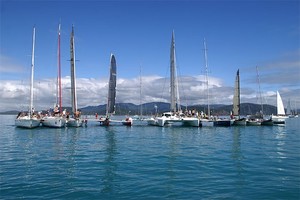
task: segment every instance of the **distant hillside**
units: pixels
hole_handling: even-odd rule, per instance
[[[141,106],[130,103],[120,103],[116,104],[116,115],[125,115],[129,113],[131,115],[139,115],[142,109],[143,115],[150,115],[155,113],[157,108],[158,113],[166,112],[170,110],[170,104],[161,102],[153,102],[149,103],[146,103]],[[229,115],[232,109],[232,105],[213,104],[215,105],[210,105],[210,109],[213,115]],[[241,106],[241,115],[255,114],[261,110],[261,105],[249,103],[242,103]],[[98,106],[89,106],[81,109],[83,114],[87,114],[94,115],[96,112],[100,115],[105,115],[106,105],[100,105]],[[268,115],[271,114],[276,114],[276,107],[269,105],[263,105],[264,113]],[[207,112],[207,105],[195,105],[191,106],[187,106],[188,110],[196,109],[198,111],[202,111]],[[187,108],[183,105],[182,108],[184,110]]]
[[[143,115],[150,115],[155,114],[157,108],[157,112],[160,113],[169,111],[170,107],[170,103],[156,102],[152,102],[150,103],[146,103],[141,106],[130,103],[116,103],[116,115],[125,115],[129,113],[131,115],[139,115],[142,107],[142,110]],[[232,105],[213,104],[215,105],[210,105],[210,109],[213,115],[229,115],[232,109]],[[90,106],[81,108],[82,114],[87,115],[94,115],[96,112],[99,115],[105,115],[106,111],[106,105],[100,105],[98,106]],[[247,103],[241,103],[241,115],[255,114],[261,110],[261,105],[257,104]],[[267,105],[263,105],[264,113],[268,115],[272,114],[276,114],[276,106]],[[201,111],[207,112],[207,105],[194,105],[192,106],[187,106],[187,109],[190,110],[195,109],[200,112]],[[10,114],[15,115],[20,111],[9,111],[5,112],[1,112],[0,114]],[[182,106],[182,110],[186,110],[186,106]],[[69,111],[72,109],[68,107],[67,110]]]

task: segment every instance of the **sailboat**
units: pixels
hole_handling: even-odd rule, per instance
[[[234,120],[233,125],[244,126],[246,125],[246,118],[240,118],[240,79],[239,70],[238,70],[236,75],[235,86],[235,91],[233,99],[233,110],[232,117]]]
[[[106,110],[106,116],[105,118],[101,118],[99,119],[100,125],[105,126],[109,126],[111,121],[114,121],[109,118],[115,113],[116,89],[116,60],[114,55],[112,54],[111,53],[110,62],[110,72],[108,90],[108,96]],[[126,119],[121,121],[123,125],[126,125],[131,126],[133,121],[131,117],[127,117]],[[113,122],[119,122],[117,121],[113,120],[115,121]]]
[[[71,38],[70,43],[70,54],[71,60],[70,58],[71,66],[71,95],[72,109],[72,113],[71,117],[68,117],[67,115],[67,126],[72,127],[81,127],[83,123],[83,120],[81,119],[80,118],[81,113],[78,111],[77,102],[76,84],[76,80],[75,55],[75,50],[74,31],[74,27],[72,26]]]
[[[61,26],[59,23],[58,34],[58,68],[57,87],[57,101],[53,111],[53,113],[48,113],[48,115],[44,116],[41,121],[43,126],[50,127],[58,128],[65,127],[66,123],[66,120],[64,116],[63,117],[62,106],[62,98],[61,79],[61,68],[60,49],[60,34]]]
[[[175,43],[174,30],[172,33],[171,45],[170,56],[170,107],[170,111],[162,114],[162,116],[148,119],[147,121],[149,125],[155,125],[162,126],[169,125],[175,123],[181,123],[182,125],[189,126],[194,126],[198,127],[199,125],[199,121],[197,117],[187,117],[183,114],[181,109],[180,106],[180,102],[177,77],[176,64],[175,47]]]
[[[28,128],[34,128],[40,126],[40,120],[39,116],[34,113],[33,102],[33,88],[34,70],[34,59],[35,41],[35,27],[33,28],[32,53],[31,72],[30,92],[30,104],[28,113],[20,112],[15,120],[15,124],[17,127]]]
[[[211,118],[210,111],[209,92],[209,87],[208,82],[209,84],[208,77],[208,70],[207,53],[206,42],[204,38],[204,50],[205,68],[205,80],[207,92],[207,116],[202,112],[201,111],[200,120],[200,126],[205,127],[210,127],[214,126],[214,122]]]
[[[276,124],[285,124],[285,119],[286,119],[289,117],[285,115],[285,112],[283,102],[281,97],[278,91],[277,92],[277,115],[272,115],[272,117],[271,117],[275,125]]]

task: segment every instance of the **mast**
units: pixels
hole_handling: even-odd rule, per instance
[[[263,108],[262,97],[260,83],[260,79],[258,70],[258,66],[256,66],[257,78],[258,85],[260,98],[261,106],[261,111],[262,113],[261,114],[263,115]]]
[[[206,42],[204,38],[204,49],[205,65],[205,80],[207,88],[207,102],[208,114],[208,118],[210,118],[210,111],[209,96],[209,91],[208,76],[208,66],[207,55],[207,51]]]
[[[142,69],[140,65],[140,119],[142,116]]]
[[[74,26],[72,25],[71,39],[70,44],[71,67],[71,96],[72,110],[73,114],[77,112],[77,102],[76,85],[76,80],[75,61],[75,49],[74,32]]]
[[[235,83],[235,90],[233,100],[233,116],[239,116],[240,114],[240,81],[239,70],[237,70],[236,78]]]
[[[172,36],[170,54],[170,79],[171,97],[171,101],[170,110],[173,112],[180,111],[180,105],[179,94],[177,77],[176,64],[175,44],[175,40],[174,31],[173,29]]]
[[[31,117],[33,113],[32,114],[33,108],[33,87],[34,71],[34,61],[35,45],[35,26],[33,29],[32,47],[32,53],[31,68],[31,75],[30,90],[30,108],[29,112],[30,116]]]
[[[58,98],[59,110],[61,114],[62,112],[62,97],[61,80],[61,63],[60,46],[60,38],[61,24],[59,24],[58,33],[58,87],[57,85],[58,91]]]
[[[115,108],[116,92],[116,60],[114,55],[112,54],[111,53],[110,66],[110,75],[109,80],[108,97],[108,102],[107,104],[106,115],[108,117],[110,113],[111,114],[115,112]]]

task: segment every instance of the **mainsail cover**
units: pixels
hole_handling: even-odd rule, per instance
[[[77,99],[76,88],[75,71],[75,52],[74,35],[74,27],[72,26],[71,38],[70,43],[70,54],[71,60],[70,58],[71,68],[71,96],[72,110],[73,114],[77,112]]]
[[[170,81],[171,97],[171,101],[170,108],[172,112],[176,112],[181,110],[180,107],[180,103],[179,94],[177,77],[176,64],[175,44],[175,41],[174,30],[172,33],[171,45],[170,54]]]
[[[116,60],[114,55],[112,54],[111,53],[110,66],[110,72],[109,83],[108,96],[108,100],[106,112],[106,115],[113,114],[115,112],[115,108],[116,90]]]
[[[235,90],[233,100],[233,115],[235,116],[239,116],[240,114],[240,83],[239,70],[238,70],[236,75],[235,84]]]

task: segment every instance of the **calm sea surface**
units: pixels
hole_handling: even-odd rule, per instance
[[[7,199],[300,199],[300,118],[288,119],[286,126],[260,127],[216,127],[212,128],[164,127],[137,126],[129,127],[121,126],[101,127],[95,123],[89,123],[88,127],[76,128],[52,129],[43,127],[31,130],[14,128],[14,116],[0,115],[0,199]]]

